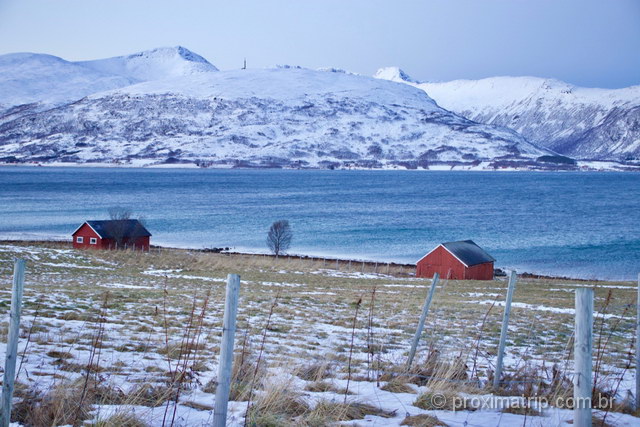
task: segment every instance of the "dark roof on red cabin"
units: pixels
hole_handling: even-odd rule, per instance
[[[103,239],[116,238],[116,235],[123,238],[142,237],[148,237],[152,235],[143,225],[139,220],[132,219],[134,220],[93,220],[84,222],[87,224]],[[81,227],[73,233],[74,236]]]
[[[495,262],[495,259],[475,243],[471,240],[466,240],[460,241],[442,243],[443,246],[457,258],[461,261],[468,267],[489,262]]]

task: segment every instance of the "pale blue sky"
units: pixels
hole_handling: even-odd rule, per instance
[[[378,67],[398,65],[415,78],[422,80],[449,80],[459,78],[479,78],[497,75],[531,75],[556,78],[583,86],[618,87],[640,84],[640,0],[425,0],[421,1],[335,0],[228,1],[162,0],[0,0],[0,54],[21,51],[49,53],[71,60],[90,59],[127,54],[156,47],[181,45],[203,56],[221,69],[239,68],[245,56],[250,67],[267,67],[276,64],[293,64],[314,68],[331,66],[372,75]]]

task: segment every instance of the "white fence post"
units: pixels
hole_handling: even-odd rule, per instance
[[[410,368],[416,352],[419,340],[421,336],[424,325],[433,297],[437,284],[439,280],[439,274],[435,273],[433,277],[431,287],[425,301],[415,334],[413,340],[411,348],[408,357],[406,369],[409,370]]]
[[[25,260],[19,259],[15,261],[14,268],[10,314],[10,323],[7,344],[4,377],[2,391],[2,402],[0,418],[0,425],[3,427],[8,427],[10,423],[11,413],[11,407],[14,388],[16,362],[17,358],[17,349],[19,336],[20,320],[24,284]]]
[[[638,284],[637,305],[636,328],[636,343],[635,366],[636,367],[635,374],[636,379],[635,390],[635,408],[636,410],[640,409],[640,274],[638,274]]]
[[[229,394],[230,390],[234,350],[234,339],[236,327],[236,318],[240,285],[240,276],[236,274],[229,274],[227,279],[224,314],[223,321],[223,331],[220,349],[220,360],[218,372],[218,382],[215,399],[214,418],[214,427],[224,427],[226,424]]]
[[[593,323],[594,291],[590,289],[581,288],[576,290],[575,299],[575,333],[574,356],[574,427],[590,427],[592,423],[591,401],[592,397],[592,345]]]
[[[517,275],[516,271],[512,269],[509,280],[502,325],[497,360],[493,384],[494,388],[498,388],[500,384],[500,380],[502,375],[503,361],[505,349],[511,306]]]

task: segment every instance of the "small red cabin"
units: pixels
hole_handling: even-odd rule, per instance
[[[72,233],[74,248],[105,249],[129,249],[148,251],[150,246],[150,239],[151,235],[139,220],[100,220],[98,221],[86,221]]]
[[[495,259],[471,240],[442,243],[417,262],[416,277],[422,277],[429,278],[433,277],[434,273],[438,273],[443,279],[466,280],[492,280],[494,273],[494,265]]]

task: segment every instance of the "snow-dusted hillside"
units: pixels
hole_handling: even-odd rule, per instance
[[[512,130],[473,122],[441,108],[422,90],[406,85],[329,69],[320,71],[284,66],[273,69],[220,71],[203,58],[181,47],[157,49],[123,57],[76,63],[41,55],[6,56],[0,58],[14,81],[0,96],[0,104],[9,107],[0,113],[0,161],[126,162],[136,164],[179,162],[225,165],[311,167],[431,167],[437,163],[466,167],[529,167],[556,168],[558,164],[537,161],[543,155],[547,161],[554,153],[534,146]],[[51,80],[63,96],[49,89]],[[48,75],[55,63],[53,78]]]
[[[133,79],[96,70],[50,55],[26,53],[0,55],[0,105],[7,107],[33,103],[57,104],[76,100],[90,94],[130,85],[136,81]]]
[[[640,86],[618,89],[581,88],[556,80],[531,77],[497,77],[478,80],[459,80],[441,83],[417,83],[396,66],[378,70],[375,77],[409,84],[423,89],[441,106],[474,121],[508,127],[518,132],[530,141],[569,156],[586,159],[640,159],[640,90]]]

